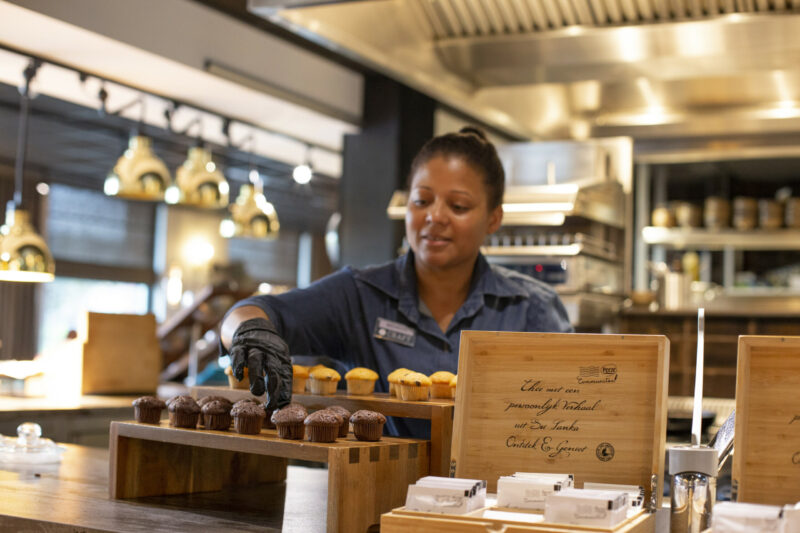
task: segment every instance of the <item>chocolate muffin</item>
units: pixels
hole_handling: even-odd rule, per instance
[[[160,424],[161,412],[166,406],[165,402],[153,396],[143,396],[133,401],[132,404],[134,407],[136,421],[141,423],[156,424]]]
[[[238,433],[242,434],[255,435],[260,433],[262,426],[262,422],[266,415],[264,410],[259,404],[255,404],[248,402],[238,402],[232,407],[231,414],[234,420],[234,430]]]
[[[350,421],[353,425],[354,436],[359,440],[366,441],[380,441],[386,419],[383,414],[374,411],[364,410],[359,410],[350,417]]]
[[[220,396],[205,396],[197,401],[197,402],[201,409],[198,422],[199,426],[206,426],[205,421],[205,414],[203,408],[206,404],[213,401],[217,401],[221,402],[226,405],[228,414],[232,406],[232,402],[228,399]]]
[[[348,410],[341,406],[335,405],[327,408],[326,410],[332,411],[338,415],[342,418],[342,422],[340,425],[339,431],[337,436],[341,438],[347,437],[349,430],[349,421],[351,414]]]
[[[198,404],[191,397],[186,396],[173,399],[168,405],[169,417],[170,425],[175,427],[184,428],[196,428],[200,411]]]
[[[205,403],[201,408],[201,415],[203,416],[206,429],[213,430],[226,431],[230,428],[231,422],[231,406],[229,402],[218,400],[212,400]]]
[[[324,409],[315,412],[306,417],[304,424],[307,429],[307,436],[309,441],[314,442],[335,442],[339,429],[342,424],[342,417],[335,412],[329,409]]]
[[[232,407],[236,407],[236,406],[241,404],[248,403],[256,405],[260,405],[260,402],[256,399],[252,397],[248,397],[250,398],[245,398],[234,403]]]
[[[177,395],[179,396],[174,396],[167,400],[166,405],[167,409],[174,401],[181,399],[189,399],[194,400],[191,396],[187,395]]]
[[[305,408],[300,409],[296,407],[292,407],[290,403],[290,405],[274,412],[271,418],[272,422],[276,425],[279,437],[284,439],[299,440],[303,439],[305,432],[304,421],[307,415]]]

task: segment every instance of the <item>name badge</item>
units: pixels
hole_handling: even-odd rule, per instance
[[[410,347],[414,347],[416,334],[415,330],[404,325],[384,318],[378,317],[375,324],[374,333],[374,337],[393,342]]]

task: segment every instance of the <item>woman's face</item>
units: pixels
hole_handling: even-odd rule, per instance
[[[489,212],[487,191],[483,181],[483,176],[461,158],[437,156],[421,166],[412,177],[406,219],[406,236],[418,262],[434,270],[441,270],[473,263],[486,236],[499,228],[502,218],[502,208],[498,207]]]

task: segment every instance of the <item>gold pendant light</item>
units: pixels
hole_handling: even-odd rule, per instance
[[[278,237],[280,226],[276,210],[272,204],[268,202],[263,192],[263,186],[257,171],[251,169],[250,178],[251,184],[245,184],[241,186],[238,197],[234,203],[229,206],[231,217],[222,221],[220,225],[220,234],[225,238],[238,237],[244,237],[264,239],[272,239]]]
[[[151,148],[152,140],[148,137],[141,135],[137,132],[132,135],[129,141],[129,147],[119,159],[104,183],[104,192],[110,196],[116,196],[138,200],[157,201],[164,200],[165,192],[171,184],[170,174],[164,162],[154,154]]]
[[[48,282],[54,279],[55,267],[53,258],[44,239],[36,233],[31,223],[28,212],[20,208],[22,201],[22,191],[27,143],[28,114],[30,98],[30,85],[40,65],[38,61],[32,59],[24,73],[25,83],[22,92],[18,138],[17,156],[15,168],[15,184],[14,199],[8,203],[5,224],[0,227],[0,281],[25,282]]]
[[[176,172],[176,182],[179,193],[177,198],[170,198],[168,192],[167,202],[184,204],[207,208],[222,208],[228,205],[229,197],[229,185],[222,173],[213,161],[211,152],[202,146],[193,146],[189,151],[187,159]]]

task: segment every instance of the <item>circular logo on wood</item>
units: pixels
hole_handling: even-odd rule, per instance
[[[610,443],[602,442],[597,446],[596,451],[596,455],[599,460],[605,462],[609,461],[614,458],[615,452],[614,447]]]

